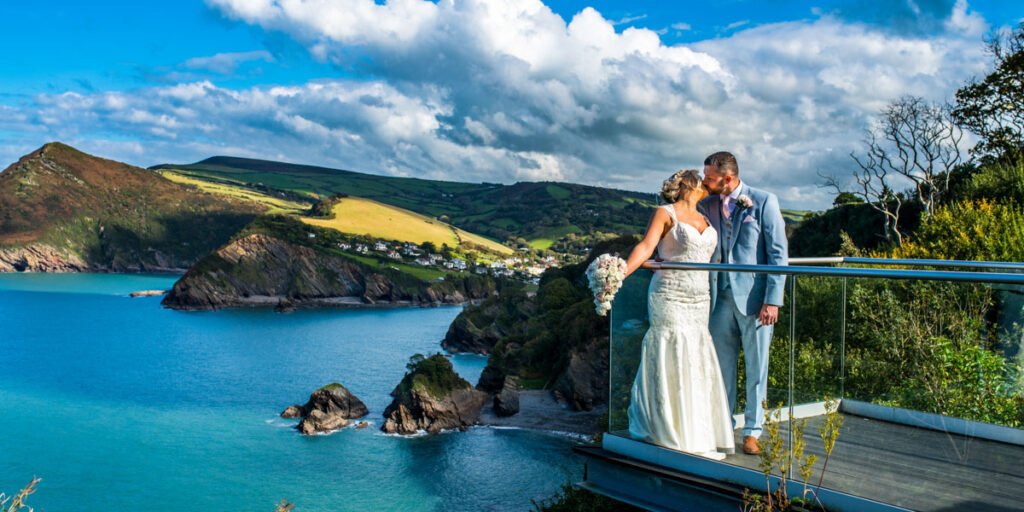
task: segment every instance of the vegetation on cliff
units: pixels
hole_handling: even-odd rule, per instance
[[[550,389],[576,409],[589,410],[607,402],[608,378],[608,322],[596,315],[592,297],[586,284],[585,269],[591,260],[602,253],[625,253],[637,242],[636,236],[624,236],[598,244],[585,261],[572,265],[549,269],[542,276],[539,288],[534,296],[529,296],[521,289],[514,288],[503,291],[500,297],[489,299],[481,304],[467,307],[452,324],[473,326],[462,332],[472,338],[473,331],[501,334],[490,350],[488,362],[477,387],[490,393],[500,393],[507,376],[516,376],[524,389]],[[451,339],[449,346],[470,346],[476,341]]]
[[[395,390],[396,393],[403,394],[416,390],[423,391],[436,398],[440,398],[457,389],[469,388],[473,386],[460,377],[454,370],[449,360],[441,354],[435,354],[428,356],[420,354],[414,354],[406,365],[407,372]]]

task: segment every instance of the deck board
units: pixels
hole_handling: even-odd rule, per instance
[[[1024,447],[897,424],[847,414],[822,486],[850,494],[923,511],[969,510],[1024,511]],[[809,418],[806,432],[807,452],[817,454],[819,461],[811,481],[816,483],[824,458],[824,451],[817,431],[823,417]],[[726,462],[757,470],[759,458],[739,453],[727,457]],[[741,434],[737,431],[737,447],[741,446]],[[784,431],[784,438],[788,438],[788,431]]]

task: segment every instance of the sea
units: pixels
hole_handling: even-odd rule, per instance
[[[271,511],[284,499],[299,511],[527,511],[582,475],[583,461],[571,452],[575,437],[537,431],[475,427],[467,431],[408,437],[386,435],[379,431],[391,392],[404,375],[410,355],[440,352],[440,340],[461,308],[323,309],[278,313],[266,308],[183,313],[161,307],[159,297],[129,298],[131,291],[171,288],[177,275],[61,274],[0,274],[0,491],[10,497],[35,477],[43,479],[27,501],[37,511]],[[335,381],[345,386],[368,405],[370,428],[341,430],[328,435],[302,436],[294,428],[297,421],[278,417],[288,405],[305,403],[314,390]],[[482,356],[458,355],[451,360],[459,374],[474,385],[487,360]]]

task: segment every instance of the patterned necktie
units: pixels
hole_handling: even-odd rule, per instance
[[[731,200],[731,196],[725,196],[722,200],[722,211],[724,218],[728,219],[730,216],[730,210],[729,205]]]

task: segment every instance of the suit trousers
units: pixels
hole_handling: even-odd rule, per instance
[[[761,436],[764,419],[764,412],[762,404],[767,394],[767,385],[769,349],[774,326],[761,325],[758,320],[758,315],[746,315],[738,309],[730,289],[726,288],[718,293],[714,310],[711,314],[709,328],[717,354],[729,402],[730,411],[735,411],[737,402],[737,369],[739,349],[743,347],[745,366],[746,387],[745,391],[746,403],[744,412],[745,420],[743,435]]]

